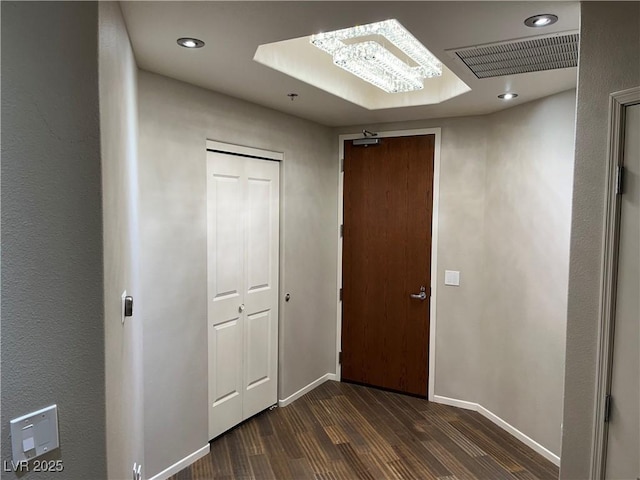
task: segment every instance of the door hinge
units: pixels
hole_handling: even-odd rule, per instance
[[[340,172],[344,172],[344,158],[341,158],[340,161]]]
[[[604,418],[604,422],[609,422],[611,414],[612,402],[612,398],[610,394],[609,394],[605,397]]]
[[[342,351],[340,351],[338,355],[338,363],[341,364],[342,364]]]
[[[616,194],[619,195],[624,194],[623,189],[624,175],[625,171],[624,166],[619,165],[616,170]]]
[[[344,237],[344,224],[341,224],[340,227],[340,236],[341,238]]]
[[[342,301],[343,299],[343,288],[340,288],[339,291],[339,300]]]

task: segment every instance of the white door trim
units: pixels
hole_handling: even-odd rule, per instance
[[[431,292],[429,346],[429,365],[428,396],[429,401],[433,401],[435,382],[436,312],[438,225],[440,169],[441,128],[432,128],[378,132],[378,137],[382,138],[425,135],[435,135],[434,156],[432,227],[431,264]],[[339,361],[339,353],[341,349],[341,334],[342,316],[341,301],[339,295],[339,291],[342,285],[342,268],[343,240],[339,232],[338,237],[338,248],[337,289],[336,295],[337,303],[336,357],[336,379],[341,380],[341,367]],[[339,193],[338,210],[338,225],[343,225],[344,179],[344,175],[341,167],[344,157],[344,141],[361,138],[363,133],[339,134],[338,159]]]
[[[252,158],[256,158],[268,160],[280,161],[284,160],[284,153],[239,145],[226,143],[207,139],[206,142],[206,149],[234,155],[238,155]]]
[[[637,87],[611,94],[609,104],[609,127],[607,169],[602,267],[601,280],[600,313],[598,331],[598,340],[595,400],[591,466],[590,476],[592,480],[604,479],[608,425],[605,421],[606,396],[610,393],[612,368],[613,343],[617,273],[620,214],[621,199],[617,192],[617,168],[623,164],[623,154],[625,123],[625,107],[640,103],[640,87]]]

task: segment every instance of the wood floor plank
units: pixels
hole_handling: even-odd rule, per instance
[[[426,465],[427,470],[437,476],[448,476],[452,472],[451,469],[434,456],[430,450],[425,446],[425,442],[419,442],[422,448],[417,452],[418,457],[423,464]],[[413,448],[417,448],[417,446]]]
[[[442,465],[446,465],[447,470],[448,470],[458,478],[461,480],[476,480],[478,477],[470,470],[451,452],[444,446],[435,440],[424,442],[426,448]]]
[[[400,442],[396,435],[393,427],[397,424],[387,415],[376,412],[375,402],[369,403],[357,394],[358,389],[364,389],[367,387],[351,386],[354,390],[353,395],[348,396],[348,402],[352,403],[352,421],[357,429],[364,437],[373,450],[386,462],[398,460],[397,456],[393,451],[392,445]]]
[[[499,480],[494,478],[496,474],[483,462],[476,461],[478,457],[471,457],[450,438],[446,434],[445,432],[441,432],[441,435],[437,437],[437,442],[441,445],[460,463],[474,475],[478,478],[484,478],[494,480]],[[507,473],[506,470],[503,472]]]
[[[232,435],[226,435],[211,444],[210,453],[205,457],[192,466],[195,467],[200,463],[204,463],[205,459],[207,459],[215,478],[232,477],[233,475],[233,469],[228,447],[229,443],[232,439]]]
[[[447,436],[470,456],[473,457],[479,457],[487,454],[476,444],[472,441],[459,430],[452,425],[452,421],[446,421],[442,418],[432,417],[430,421],[432,425],[437,426],[439,430],[446,434]]]
[[[559,468],[553,464],[524,444],[476,412],[465,411],[463,417],[468,423],[474,427],[480,438],[485,437],[485,445],[493,445],[493,450],[500,449],[504,449],[506,454],[517,460],[517,464],[521,465],[539,478],[557,478],[559,474]],[[485,450],[490,448],[486,446]]]
[[[370,451],[370,445],[360,430],[357,422],[354,418],[354,405],[347,399],[345,395],[337,395],[332,399],[324,401],[326,407],[335,417],[336,425],[333,425],[341,430],[345,434],[347,438],[336,443],[351,443],[355,450],[365,453]]]
[[[191,470],[192,476],[192,480],[200,480],[211,479],[215,478],[214,467],[212,461],[204,461],[200,462],[197,462],[193,464],[191,469],[184,469],[187,470]]]
[[[315,473],[312,468],[307,458],[301,458],[299,459],[294,459],[289,461],[289,469],[291,473],[289,477],[278,477],[280,480],[284,478],[299,479],[311,479],[315,478]]]
[[[514,476],[519,480],[538,480],[538,477],[537,477],[527,470],[519,470],[517,471],[513,471],[512,474]]]
[[[405,464],[402,460],[397,460],[388,463],[387,466],[391,471],[394,479],[401,480],[423,480],[417,476],[417,473],[413,472],[409,466]],[[436,477],[428,477],[431,478],[438,478]]]
[[[253,478],[258,478],[266,480],[278,480],[274,473],[270,463],[269,459],[266,455],[262,454],[248,456],[254,476]]]
[[[237,429],[229,433],[234,436],[233,441],[229,441],[228,448],[234,477],[238,479],[251,479],[255,478],[248,457],[247,453],[242,442],[241,437]]]
[[[444,467],[440,462],[436,461],[428,463],[424,448],[420,442],[416,442],[420,446],[419,450],[413,448],[413,444],[408,443],[395,446],[393,447],[403,465],[419,478],[428,479],[433,479],[442,474],[448,474],[449,470]]]
[[[329,471],[329,472],[319,474],[315,474],[314,476],[316,480],[337,480],[337,478],[333,472]]]
[[[505,469],[495,461],[491,456],[485,455],[486,456],[474,457],[474,461],[482,466],[487,473],[488,471],[489,477],[495,480],[513,480],[516,478],[509,471]]]
[[[500,445],[490,440],[479,431],[466,423],[456,420],[457,421],[450,422],[453,427],[464,434],[467,438],[481,449],[498,461],[502,465],[510,471],[514,471],[522,469],[522,467],[507,450]]]
[[[329,470],[327,469],[328,461],[324,452],[320,447],[318,440],[312,435],[307,433],[305,434],[301,434],[295,435],[298,441],[306,459],[307,459],[314,473],[324,473]]]
[[[330,461],[336,461],[341,459],[341,455],[337,444],[333,443],[323,427],[319,425],[313,430],[313,434],[325,455],[326,458]]]
[[[382,434],[382,430],[386,427],[380,420],[370,419],[363,414],[369,411],[366,404],[360,403],[357,407],[351,406],[351,418],[354,426],[362,435],[375,453],[381,457],[386,462],[399,459],[388,442],[388,437]]]
[[[340,425],[333,425],[331,426],[324,427],[325,432],[334,444],[345,443],[349,443],[349,438],[347,434]]]
[[[317,402],[311,406],[311,410],[314,416],[320,423],[324,427],[334,425],[336,420],[325,407],[321,402]]]
[[[295,437],[295,433],[298,432],[302,433],[306,431],[306,426],[301,430],[297,429],[298,421],[290,421],[292,416],[289,412],[285,413],[285,409],[281,409],[278,414],[272,415],[272,424],[274,432],[274,436],[279,440],[279,445],[281,445],[287,458],[303,458],[303,454]]]
[[[348,463],[342,459],[343,460],[336,461],[331,463],[330,468],[333,473],[336,477],[337,480],[351,480],[355,477],[355,473]]]
[[[192,480],[192,471],[187,469],[180,471],[176,476],[176,480]]]
[[[271,467],[277,479],[291,478],[295,478],[291,469],[291,465],[296,459],[291,460],[287,457],[285,448],[282,445],[278,436],[274,434],[267,436],[261,438],[265,447],[265,454],[268,456]]]
[[[372,475],[377,479],[391,478],[391,470],[385,462],[373,452],[369,451],[370,452],[363,453],[357,452],[359,457]]]
[[[311,410],[311,401],[307,401],[299,405],[294,409],[281,408],[280,414],[285,415],[287,419],[290,423],[295,433],[302,433],[307,431],[314,426],[317,422]]]
[[[255,421],[257,424],[259,433],[261,437],[267,437],[273,435],[273,429],[271,425],[270,416],[265,414],[263,413],[255,416],[251,421]]]
[[[429,402],[425,400],[355,385],[329,381],[287,406],[259,414],[211,442],[211,452],[174,476],[170,480],[410,480],[555,480],[559,476],[557,467],[478,413]]]
[[[338,444],[338,448],[339,448],[346,462],[349,464],[356,475],[355,479],[356,478],[363,480],[377,480],[370,471],[362,460],[353,449],[353,448],[349,443]]]
[[[256,422],[247,422],[238,429],[244,446],[246,450],[247,456],[264,454],[264,449]]]

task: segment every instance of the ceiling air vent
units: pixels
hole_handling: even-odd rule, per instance
[[[450,55],[461,60],[479,79],[533,72],[563,68],[576,67],[578,59],[578,48],[579,34],[575,32],[563,32],[550,35],[540,36],[489,44],[461,48],[447,51]]]

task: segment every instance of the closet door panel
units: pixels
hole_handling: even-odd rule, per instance
[[[245,301],[246,309],[244,390],[243,417],[247,418],[269,407],[277,402],[278,278],[279,254],[279,162],[247,159],[245,169],[247,181],[246,204],[246,233]]]
[[[209,392],[209,438],[214,438],[243,420],[277,403],[278,280],[279,266],[279,163],[208,151],[207,163],[208,256]]]

